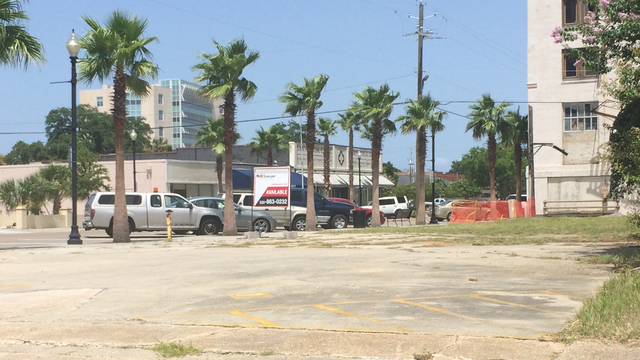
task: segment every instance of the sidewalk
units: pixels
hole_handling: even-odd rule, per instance
[[[195,346],[205,352],[198,356],[185,357],[196,359],[236,359],[251,358],[264,354],[274,354],[268,359],[322,359],[345,358],[413,359],[415,354],[432,353],[435,359],[467,359],[478,360],[501,359],[528,360],[563,360],[602,359],[635,360],[640,359],[640,347],[586,341],[569,344],[541,341],[455,335],[420,334],[413,335],[348,333],[318,331],[307,331],[213,327],[172,326],[131,323],[122,324],[54,323],[12,323],[2,322],[0,326],[0,359],[85,359],[89,358],[110,359],[157,359],[157,355],[146,348],[162,342],[172,342]]]

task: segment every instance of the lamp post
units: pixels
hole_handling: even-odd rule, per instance
[[[361,151],[358,151],[357,155],[358,161],[358,172],[359,178],[358,176],[359,188],[359,205],[361,206],[363,205],[362,198],[362,193],[361,174],[361,155],[362,155]]]
[[[130,133],[130,137],[132,141],[133,162],[133,192],[137,192],[136,170],[136,142],[137,134],[133,128]]]
[[[75,32],[72,30],[71,36],[66,45],[71,61],[71,76],[72,94],[71,98],[72,102],[71,111],[71,123],[72,147],[71,156],[72,178],[72,223],[71,230],[67,244],[82,244],[83,242],[78,231],[77,218],[77,135],[76,92],[77,80],[76,65],[77,57],[81,48],[80,44],[76,38]]]

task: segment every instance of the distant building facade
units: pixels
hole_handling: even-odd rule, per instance
[[[199,85],[179,79],[160,80],[160,84],[152,85],[148,96],[142,98],[127,92],[126,107],[128,116],[138,118],[144,118],[153,131],[152,139],[165,138],[170,145],[174,148],[193,147],[197,140],[196,133],[200,127],[206,123],[207,118],[222,119],[222,100],[211,101],[203,98],[199,95]],[[103,112],[111,112],[113,88],[111,85],[103,85],[101,89],[80,90],[79,103],[96,107]]]

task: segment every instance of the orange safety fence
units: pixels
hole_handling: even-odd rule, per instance
[[[484,201],[480,202],[476,200],[468,200],[454,201],[452,205],[451,223],[464,223],[484,221],[493,221],[521,217],[535,217],[535,199],[525,201]]]

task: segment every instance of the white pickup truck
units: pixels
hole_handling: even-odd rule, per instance
[[[379,197],[379,211],[383,213],[385,216],[390,215],[397,215],[398,210],[404,209],[408,209],[412,206],[408,200],[406,196],[391,196],[387,197]],[[371,202],[366,206],[362,206],[362,208],[367,209],[372,209],[372,204]]]
[[[434,202],[436,206],[443,204],[447,201],[445,198],[436,198],[435,197]],[[425,202],[425,207],[428,211],[432,206],[432,202]]]
[[[166,220],[167,210],[172,212],[172,227],[174,232],[178,234],[190,231],[202,235],[210,235],[217,234],[223,227],[223,210],[200,207],[195,206],[182,196],[171,193],[126,193],[126,201],[130,232],[135,231],[159,231],[166,230]],[[98,229],[104,229],[109,236],[113,236],[113,220],[115,192],[96,192],[91,194],[85,206],[83,226],[85,230]]]

